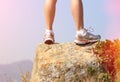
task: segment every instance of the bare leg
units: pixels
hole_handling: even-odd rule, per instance
[[[46,26],[48,30],[52,30],[52,27],[54,20],[55,15],[56,5],[57,0],[46,0],[45,3],[44,11],[46,23]]]
[[[83,9],[82,0],[71,0],[71,7],[72,13],[76,26],[76,30],[78,31],[84,27],[83,13]]]
[[[81,44],[92,43],[99,41],[101,38],[101,36],[99,35],[95,35],[91,33],[90,33],[85,29],[84,28],[84,24],[83,11],[83,7],[82,0],[71,0],[71,7],[72,13],[76,26],[76,38],[74,42],[77,44]]]

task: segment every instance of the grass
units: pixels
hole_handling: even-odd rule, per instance
[[[31,74],[28,72],[25,73],[25,74],[21,76],[22,82],[30,82],[30,78]]]

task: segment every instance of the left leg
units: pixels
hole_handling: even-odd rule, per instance
[[[55,42],[54,39],[53,26],[55,15],[56,8],[56,4],[57,0],[46,0],[45,3],[44,11],[46,23],[46,29],[44,37],[44,43],[49,44],[53,44]]]

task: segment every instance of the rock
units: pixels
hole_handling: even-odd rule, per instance
[[[37,48],[35,60],[34,58],[34,64],[32,72],[32,74],[30,82],[104,82],[103,80],[107,79],[105,77],[104,79],[105,73],[105,72],[98,60],[97,56],[94,54],[92,49],[93,49],[96,44],[93,44],[84,46],[80,46],[73,43],[62,43],[58,44],[54,44],[50,45],[44,44],[39,44]]]

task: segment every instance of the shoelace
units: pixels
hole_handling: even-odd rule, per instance
[[[84,29],[89,32],[94,32],[94,28],[91,26],[87,28]]]

